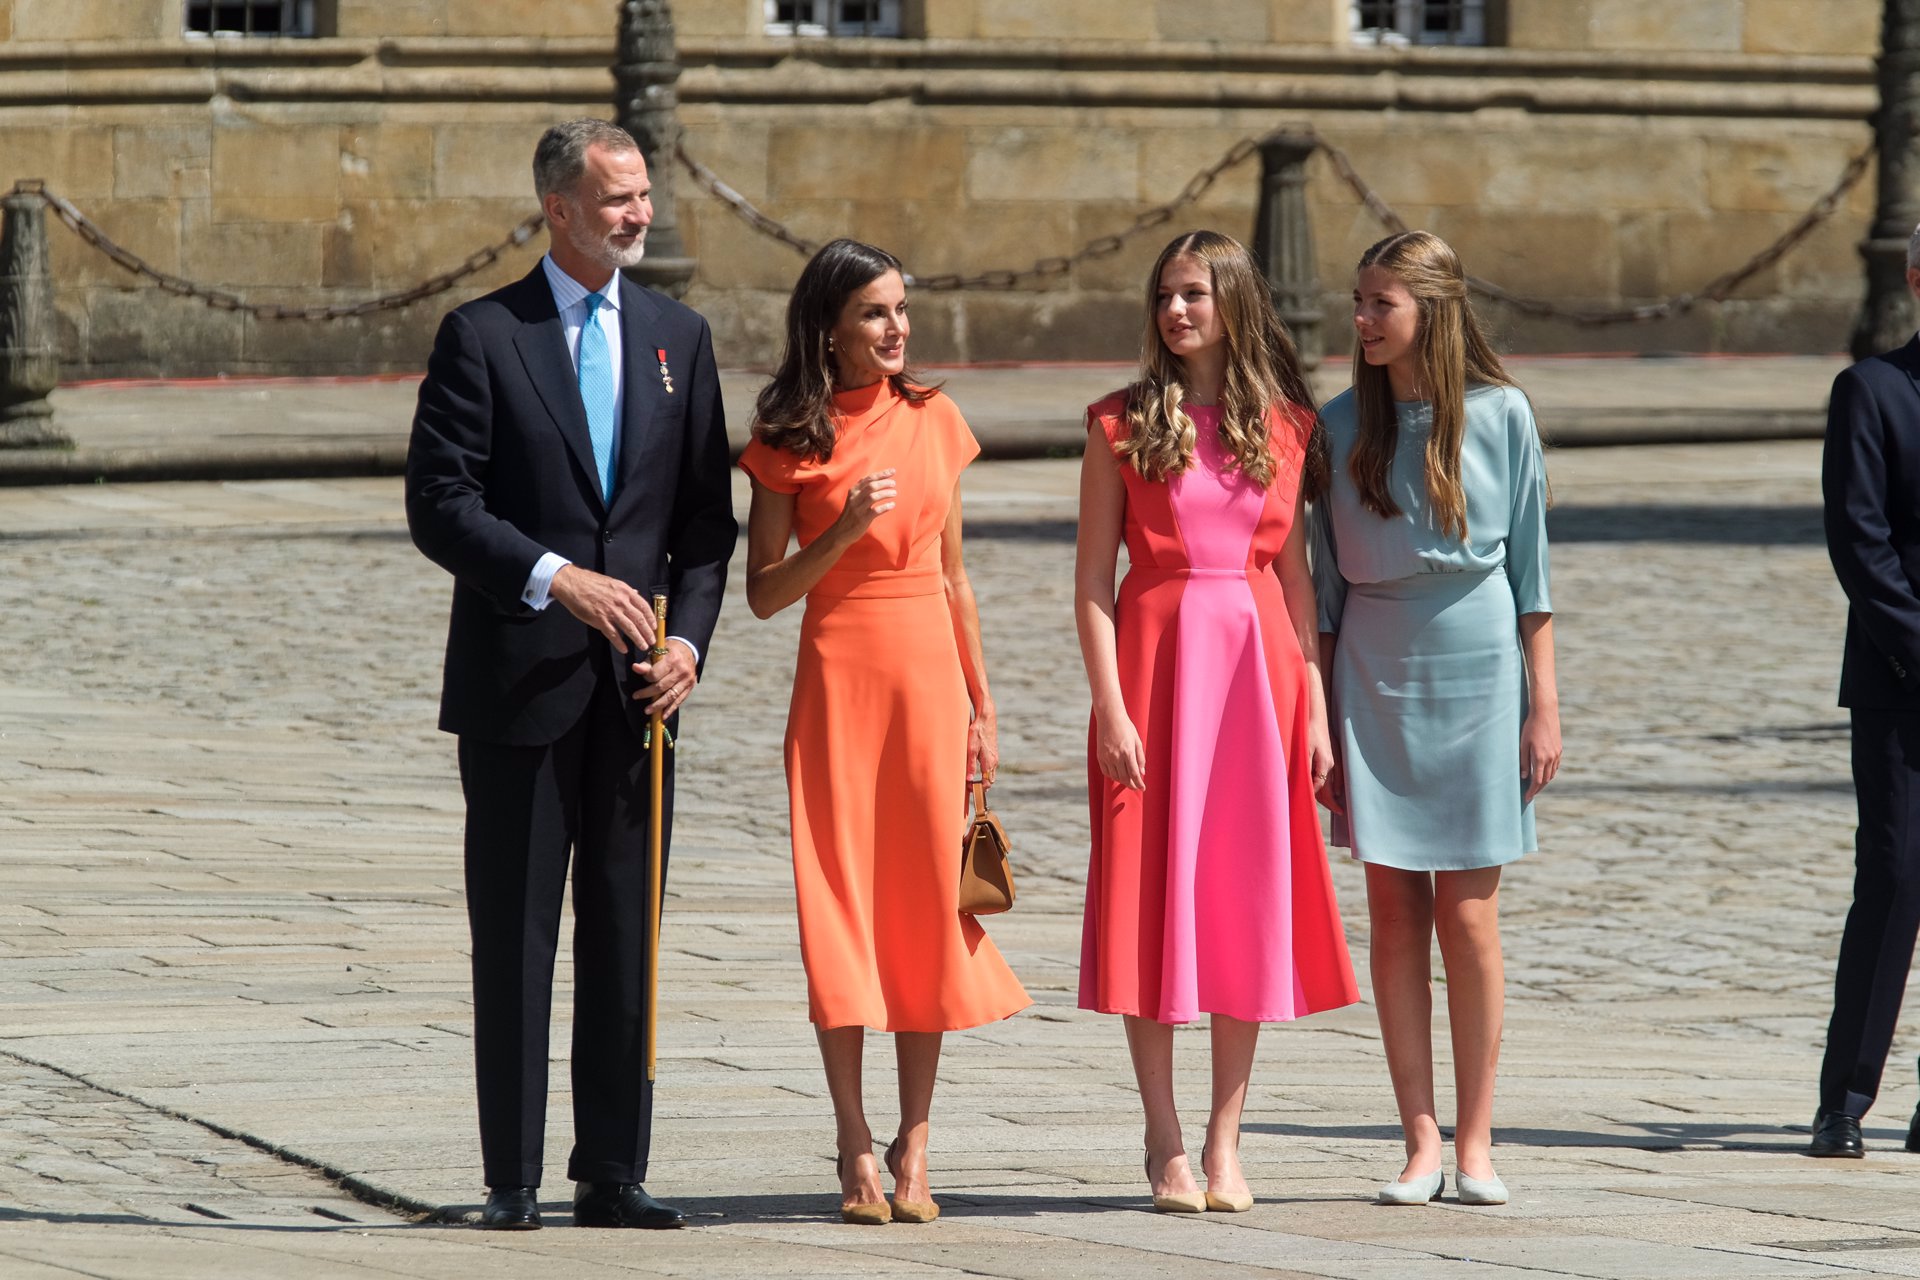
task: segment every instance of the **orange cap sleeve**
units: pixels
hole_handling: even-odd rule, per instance
[[[748,443],[739,460],[740,467],[765,488],[785,494],[797,494],[802,486],[797,471],[805,462],[787,450],[774,448],[755,438]]]

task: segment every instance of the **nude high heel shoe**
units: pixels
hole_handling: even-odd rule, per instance
[[[843,1201],[840,1207],[840,1215],[844,1223],[858,1225],[884,1225],[891,1221],[891,1212],[887,1202],[847,1204]],[[836,1177],[842,1177],[843,1158],[836,1154],[835,1163]]]
[[[1219,1212],[1240,1213],[1249,1211],[1256,1201],[1250,1190],[1236,1193],[1216,1193],[1210,1187],[1205,1193],[1205,1204],[1208,1211]],[[1203,1169],[1206,1163],[1206,1148],[1203,1147],[1202,1159]]]
[[[1164,1195],[1152,1194],[1154,1210],[1161,1213],[1202,1213],[1210,1206],[1207,1194],[1197,1191],[1192,1193],[1180,1193]],[[1143,1167],[1148,1178],[1151,1191],[1151,1157],[1149,1153],[1144,1156]]]
[[[891,1202],[890,1216],[892,1221],[917,1224],[932,1222],[939,1217],[941,1207],[933,1201],[914,1201],[902,1199],[896,1196]],[[894,1163],[898,1141],[897,1137],[887,1148],[884,1161],[888,1170],[893,1176],[897,1187],[901,1178]]]

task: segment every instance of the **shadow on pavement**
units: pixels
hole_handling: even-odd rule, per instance
[[[1094,1214],[1147,1209],[1139,1196],[1090,1196],[1065,1188],[1058,1195],[998,1194],[990,1191],[935,1193],[942,1207],[941,1220],[1049,1214]],[[838,1222],[833,1194],[831,1188],[820,1194],[780,1194],[697,1197],[675,1196],[671,1202],[689,1214],[693,1227],[721,1222]]]
[[[1824,541],[1821,509],[1816,505],[1704,505],[1613,504],[1557,506],[1548,511],[1549,542],[1657,542],[1726,545],[1821,545]]]
[[[964,534],[970,538],[1030,542],[1073,543],[1076,537],[1076,521],[1071,519],[1014,519],[965,517]]]
[[[1846,777],[1836,776],[1828,779],[1792,779],[1782,780],[1760,779],[1724,782],[1672,782],[1632,779],[1615,782],[1556,781],[1555,788],[1560,795],[1650,794],[1730,796],[1785,800],[1796,796],[1821,795],[1851,796],[1856,788]]]
[[[193,1216],[161,1218],[123,1212],[62,1212],[0,1206],[0,1223],[42,1223],[60,1225],[96,1225],[150,1228],[160,1227],[309,1234],[351,1231],[358,1234],[447,1224],[405,1221],[348,1219],[306,1222],[292,1221],[267,1222]]]
[[[1548,513],[1549,541],[1571,543],[1613,543],[1646,542],[1713,545],[1821,545],[1824,541],[1821,510],[1817,505],[1702,504],[1698,505],[1635,504],[1577,505],[1554,506]],[[1075,520],[1062,518],[1017,519],[990,517],[966,519],[967,537],[1020,542],[1071,543],[1075,537]]]
[[[1772,1126],[1657,1122],[1640,1123],[1638,1132],[1597,1132],[1495,1125],[1495,1146],[1519,1147],[1613,1149],[1665,1152],[1710,1150],[1785,1153],[1801,1153],[1807,1145],[1808,1126],[1799,1124]],[[1243,1131],[1310,1140],[1375,1140],[1399,1143],[1403,1134],[1397,1125],[1311,1125],[1276,1123],[1246,1123]],[[1897,1143],[1904,1141],[1906,1129],[1867,1129],[1865,1137]],[[1451,1129],[1442,1130],[1450,1140]]]
[[[0,1224],[33,1222],[57,1224],[104,1225],[134,1225],[151,1227],[158,1224],[158,1220],[128,1213],[90,1212],[56,1212],[0,1206]]]

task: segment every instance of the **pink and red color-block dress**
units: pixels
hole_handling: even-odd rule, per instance
[[[1283,1021],[1356,1002],[1357,994],[1309,778],[1307,672],[1274,565],[1294,521],[1310,416],[1302,409],[1271,417],[1277,474],[1264,489],[1230,465],[1214,408],[1188,406],[1198,439],[1194,466],[1164,481],[1147,481],[1122,460],[1126,497],[1124,536],[1130,562],[1116,605],[1119,674],[1127,709],[1146,746],[1146,788],[1136,792],[1107,779],[1090,759],[1092,846],[1083,936],[1079,1006],[1179,1024],[1211,1012],[1250,1021]],[[1122,392],[1090,407],[1089,425],[1110,446],[1127,432]]]

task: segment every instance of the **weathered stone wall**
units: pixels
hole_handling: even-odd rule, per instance
[[[1871,53],[1877,44],[1881,0],[1491,0],[1489,12],[1496,42],[1510,48],[1548,50],[1853,54]],[[1070,0],[903,0],[903,30],[908,36],[933,39],[1194,41],[1328,45],[1348,42],[1350,0]],[[675,7],[682,32],[705,37],[751,37],[763,30],[765,9],[759,0],[690,0]]]
[[[759,0],[684,0],[676,9],[687,70],[680,85],[688,148],[754,203],[815,240],[850,233],[890,247],[920,274],[1024,266],[1121,228],[1247,134],[1306,124],[1348,149],[1361,172],[1408,218],[1456,241],[1473,271],[1521,292],[1587,307],[1637,303],[1696,288],[1785,230],[1867,142],[1875,0],[1702,0],[1687,7],[1698,52],[1640,51],[1635,18],[1674,10],[1634,0],[1511,0],[1504,15],[1514,47],[1479,50],[1351,49],[1339,0],[1087,6],[987,0],[909,0],[906,18],[933,39],[795,42],[758,36]],[[611,0],[334,0],[339,36],[309,41],[188,41],[178,36],[179,0],[0,0],[0,182],[42,176],[155,266],[265,302],[355,302],[450,268],[534,209],[527,167],[534,139],[553,119],[610,109]],[[50,231],[69,376],[417,369],[445,306],[529,270],[539,246],[526,245],[452,295],[372,319],[329,324],[255,321],[157,293],[55,226]],[[1137,339],[1142,275],[1167,235],[1198,224],[1250,236],[1258,165],[1249,161],[1173,221],[1043,287],[916,296],[916,355],[925,360],[1128,358]],[[1870,214],[1870,182],[1813,238],[1723,306],[1657,325],[1596,330],[1489,313],[1520,350],[1833,350],[1841,347],[1861,289],[1856,245]],[[688,300],[711,316],[727,363],[769,362],[798,255],[755,233],[677,174],[683,230],[702,267]],[[1343,346],[1350,263],[1381,231],[1319,158],[1309,190],[1333,345]]]
[[[1877,48],[1881,0],[1639,0],[1508,0],[1505,15],[1505,44],[1518,48],[1559,50],[1737,52],[1760,54],[1868,54]]]

